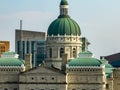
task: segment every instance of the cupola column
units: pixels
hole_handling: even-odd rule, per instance
[[[60,7],[60,15],[68,15],[68,10],[69,6],[67,0],[61,0]]]

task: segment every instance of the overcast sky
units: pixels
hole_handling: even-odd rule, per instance
[[[69,14],[71,17],[73,19],[78,23],[81,29],[82,35],[82,36],[87,37],[89,41],[92,44],[89,46],[89,50],[93,52],[96,58],[97,57],[107,55],[120,52],[120,5],[120,0],[68,0],[69,4]],[[28,30],[36,31],[40,31],[47,32],[48,27],[52,21],[58,17],[59,13],[59,6],[60,0],[0,0],[0,40],[6,40],[10,41],[11,45],[10,47],[10,51],[14,51],[15,49],[15,29],[19,29],[19,22],[21,18],[23,21],[23,29]]]

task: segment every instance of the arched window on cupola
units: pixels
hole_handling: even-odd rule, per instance
[[[62,55],[64,52],[64,48],[60,48],[60,57],[62,57]]]
[[[76,50],[77,49],[73,48],[73,56],[75,59],[76,55]]]
[[[50,48],[49,53],[50,56],[48,57],[52,58],[52,48]]]

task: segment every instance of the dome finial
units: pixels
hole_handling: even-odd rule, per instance
[[[66,0],[61,0],[60,6],[61,5],[68,5],[68,1]]]
[[[68,10],[69,6],[67,0],[61,0],[60,5],[60,16],[68,16]]]

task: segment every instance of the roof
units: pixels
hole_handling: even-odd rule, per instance
[[[68,4],[67,0],[61,0],[60,6],[61,5],[68,5]]]
[[[114,67],[120,67],[120,60],[116,60],[116,61],[111,62],[111,65]]]
[[[80,28],[78,24],[72,19],[68,17],[64,16],[60,17],[62,16],[59,16],[58,19],[54,20],[50,25],[48,29],[48,32],[47,32],[49,36],[56,35],[56,36],[59,35],[72,35],[76,36],[79,35],[80,37],[81,33]]]
[[[109,61],[110,63],[115,61],[120,60],[120,53],[116,53],[111,55],[105,56],[100,56],[103,57]]]
[[[21,60],[17,58],[0,58],[0,66],[22,66],[20,65],[25,64],[24,60]]]
[[[69,63],[68,62],[69,66],[99,66],[103,63],[99,62],[101,61],[95,58],[74,58],[76,59],[72,59]]]

